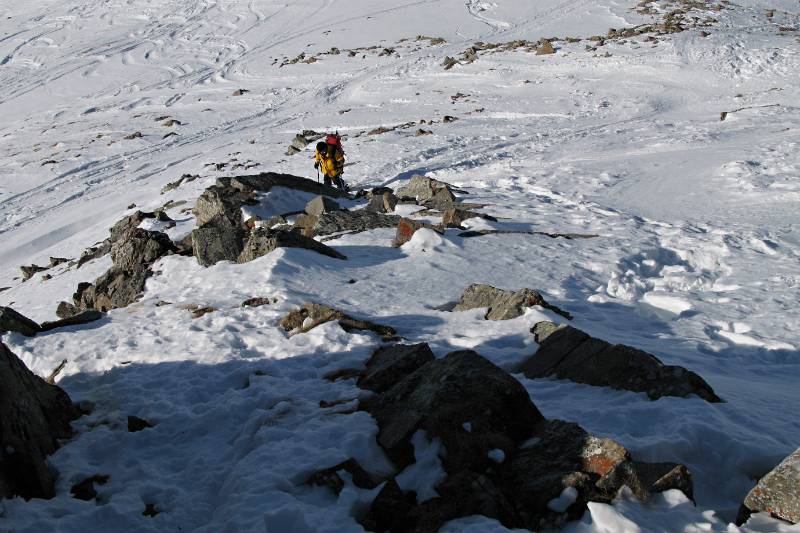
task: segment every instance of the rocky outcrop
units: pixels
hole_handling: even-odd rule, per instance
[[[251,232],[242,252],[238,258],[238,263],[246,263],[273,251],[278,248],[304,248],[337,259],[345,260],[348,258],[332,248],[309,237],[303,235],[296,231],[275,230],[264,228],[258,228]]]
[[[175,252],[176,248],[165,233],[145,230],[137,227],[128,227],[118,234],[112,229],[112,235],[116,235],[110,250],[113,265],[107,272],[95,280],[94,284],[81,283],[73,297],[74,309],[60,304],[62,315],[92,309],[105,312],[111,309],[124,307],[138,300],[144,291],[146,279],[152,274],[150,267],[153,262],[164,256]]]
[[[256,245],[267,239],[264,234],[250,235],[254,231],[260,231],[255,220],[243,221],[242,207],[246,205],[254,205],[258,203],[258,194],[267,192],[274,187],[283,187],[319,195],[319,197],[308,204],[310,209],[317,209],[321,212],[338,205],[328,197],[347,197],[342,191],[303,178],[284,174],[265,173],[257,175],[219,178],[214,185],[206,189],[199,198],[193,211],[197,219],[198,228],[192,232],[192,252],[202,266],[210,266],[219,261],[225,260],[242,262],[245,257],[255,258],[259,256],[256,252]],[[297,239],[291,236],[275,234],[270,242],[274,245],[277,242],[296,243]],[[307,247],[312,249],[310,243],[305,243]]]
[[[29,370],[4,344],[0,343],[0,498],[19,496],[26,498],[50,498],[54,496],[54,476],[45,459],[58,448],[59,440],[68,438],[73,434],[69,423],[79,415],[66,393],[57,386],[48,384]]]
[[[591,336],[571,326],[557,326],[551,322],[540,322],[532,328],[540,349],[523,364],[522,369],[527,378],[553,377],[593,385],[646,393],[652,401],[665,396],[685,397],[694,394],[710,402],[722,401],[699,375],[682,367],[665,365],[653,355],[626,345],[614,345]]]
[[[446,476],[433,487],[436,496],[419,502],[416,493],[403,490],[397,476],[387,480],[360,523],[370,531],[435,532],[447,521],[477,514],[497,519],[506,527],[539,530],[556,528],[583,515],[588,501],[611,502],[623,484],[631,484],[635,494],[644,500],[653,492],[679,488],[691,496],[692,485],[690,473],[681,465],[669,463],[643,463],[635,461],[624,447],[612,440],[591,435],[575,424],[557,420],[546,420],[531,401],[527,391],[512,376],[471,350],[454,352],[438,360],[424,355],[424,350],[410,346],[396,352],[375,352],[359,380],[359,386],[380,367],[397,369],[384,375],[393,379],[380,380],[376,395],[362,400],[360,408],[372,414],[379,426],[377,441],[400,471],[415,461],[413,437],[420,432],[443,447],[438,456]]]
[[[318,218],[311,228],[314,235],[321,236],[329,235],[342,232],[349,232],[356,233],[370,230],[372,229],[394,227],[401,218],[397,216],[384,214],[361,209],[352,211],[335,211],[324,214]]]
[[[516,291],[509,291],[483,284],[473,284],[468,287],[462,295],[460,300],[453,309],[453,311],[464,311],[477,308],[488,308],[485,319],[490,320],[506,320],[515,318],[523,315],[527,307],[540,306],[568,319],[573,318],[570,314],[547,302],[538,291],[526,288]]]
[[[347,332],[358,330],[371,331],[387,339],[395,337],[396,332],[393,328],[350,316],[341,311],[331,307],[311,302],[307,302],[300,308],[292,311],[280,320],[280,325],[283,329],[292,334],[304,333],[324,323],[335,320]]]
[[[37,273],[42,272],[48,270],[48,267],[44,267],[33,264],[28,266],[21,266],[20,269],[22,273],[22,280],[23,282],[27,281],[33,277]]]
[[[434,225],[411,219],[403,218],[397,222],[396,233],[393,243],[394,246],[398,247],[410,241],[416,231],[423,228],[431,229],[441,234],[444,233],[444,229],[440,226]]]
[[[736,523],[742,525],[748,519],[751,513],[766,512],[777,518],[793,524],[800,524],[800,447],[771,471],[759,480],[758,484],[749,492],[742,505]]]
[[[11,308],[12,307],[0,307],[0,334],[5,333],[10,331],[17,332],[29,337],[36,335],[41,329],[39,324]]]

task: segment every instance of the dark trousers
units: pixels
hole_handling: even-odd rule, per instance
[[[329,187],[334,185],[341,190],[345,190],[346,186],[343,180],[340,176],[331,177],[327,175],[324,175],[324,182],[325,186],[329,186]]]

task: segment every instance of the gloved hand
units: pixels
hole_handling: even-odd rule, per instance
[[[319,168],[319,162],[315,162],[314,164],[314,168],[317,169]]]

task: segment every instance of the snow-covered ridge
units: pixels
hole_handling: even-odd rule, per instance
[[[540,290],[549,301],[573,313],[576,326],[600,338],[641,348],[702,375],[727,403],[710,405],[697,398],[650,401],[642,394],[516,375],[545,417],[565,419],[620,442],[641,460],[684,462],[694,474],[696,507],[679,494],[665,493],[644,507],[624,494],[612,505],[591,504],[582,520],[567,530],[729,530],[747,490],[800,443],[800,424],[789,415],[799,409],[797,230],[798,172],[798,12],[789,0],[709,4],[651,2],[646,6],[593,1],[301,1],[291,3],[176,1],[94,3],[35,1],[0,6],[0,288],[0,301],[39,321],[52,320],[59,301],[70,300],[79,282],[92,282],[112,265],[108,256],[77,268],[64,263],[21,282],[19,266],[48,264],[50,257],[73,259],[108,236],[108,228],[127,213],[164,207],[175,226],[149,219],[141,226],[182,240],[197,225],[190,208],[217,177],[271,171],[314,177],[308,152],[283,155],[295,135],[303,130],[341,131],[350,163],[344,176],[353,187],[402,186],[416,172],[453,184],[498,221],[471,218],[464,225],[472,231],[500,229],[598,235],[590,239],[557,239],[521,233],[465,238],[424,230],[405,248],[392,248],[393,229],[378,229],[325,242],[349,258],[339,262],[303,250],[281,249],[248,263],[200,267],[193,257],[170,255],[156,262],[142,299],[89,326],[57,330],[32,338],[7,333],[2,339],[34,372],[45,377],[66,357],[60,383],[75,400],[92,400],[96,411],[74,423],[79,435],[50,458],[60,475],[54,501],[3,501],[1,521],[15,531],[130,530],[360,530],[353,517],[375,495],[347,485],[339,497],[301,485],[306,475],[352,457],[372,472],[390,469],[375,439],[377,427],[370,415],[352,410],[358,391],[351,382],[323,380],[328,371],[362,366],[381,341],[372,334],[347,334],[333,322],[290,338],[277,326],[281,317],[310,298],[389,325],[410,342],[428,342],[438,358],[456,349],[473,349],[509,371],[538,349],[529,328],[550,315],[534,310],[510,321],[486,322],[481,312],[448,313],[438,310],[472,283]],[[609,37],[609,30],[662,23],[666,13],[686,9],[686,32]],[[71,499],[70,486],[93,474],[109,475],[98,504]],[[472,517],[445,526],[444,531],[503,531],[497,522]],[[156,422],[155,427],[133,434],[124,428],[129,414]],[[525,44],[478,51],[472,63],[463,55],[478,42]],[[790,529],[759,514],[744,529]],[[584,38],[554,42],[555,54],[535,55],[541,38]],[[419,437],[420,453],[434,466],[436,445]],[[240,304],[252,296],[278,301],[255,309]],[[161,188],[185,174],[198,177],[160,195]],[[217,310],[193,319],[190,305]],[[141,516],[146,504],[155,504],[158,516]],[[447,71],[442,64],[449,55],[459,62]],[[382,134],[369,131],[410,124]]]

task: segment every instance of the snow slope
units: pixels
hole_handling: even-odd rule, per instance
[[[349,380],[332,383],[320,378],[330,370],[362,365],[380,339],[345,332],[331,323],[290,339],[276,327],[280,316],[309,297],[390,325],[411,342],[428,341],[437,355],[469,347],[508,369],[537,350],[528,327],[548,314],[534,310],[513,321],[485,323],[480,312],[447,313],[436,310],[475,281],[512,289],[531,286],[576,316],[575,325],[599,337],[640,347],[701,374],[727,403],[711,405],[696,398],[649,401],[645,396],[559,381],[520,379],[546,417],[561,417],[618,440],[643,460],[684,462],[694,473],[697,506],[671,491],[645,507],[622,495],[613,507],[594,503],[574,531],[732,531],[737,507],[756,480],[800,444],[800,352],[798,201],[800,197],[800,53],[798,4],[789,0],[728,2],[721,11],[694,11],[716,23],[647,41],[643,35],[589,50],[592,41],[557,42],[557,54],[540,56],[521,50],[481,53],[475,62],[444,71],[442,59],[457,56],[474,43],[591,35],[658,20],[668,5],[654,4],[654,15],[635,11],[635,2],[591,0],[541,1],[233,0],[33,1],[0,4],[0,288],[0,303],[46,321],[81,281],[92,281],[111,264],[107,257],[75,270],[63,265],[23,283],[17,278],[20,264],[46,264],[50,256],[73,258],[105,236],[131,203],[150,210],[173,199],[174,239],[190,231],[195,221],[185,209],[217,176],[269,171],[312,176],[310,154],[283,155],[293,136],[304,128],[345,133],[351,186],[398,185],[418,172],[461,187],[499,221],[469,220],[471,226],[598,234],[598,238],[570,241],[530,235],[498,235],[466,239],[421,232],[401,250],[390,247],[392,231],[378,230],[327,242],[350,257],[346,263],[299,250],[280,250],[249,264],[202,268],[190,257],[163,258],[142,302],[112,312],[101,322],[29,338],[11,334],[2,339],[40,376],[69,360],[59,383],[77,400],[93,400],[96,411],[75,424],[80,433],[51,458],[61,475],[55,500],[0,502],[0,529],[14,531],[147,530],[222,531],[360,531],[353,517],[375,495],[349,485],[339,498],[299,484],[309,473],[352,456],[377,473],[390,467],[373,440],[378,427],[365,413],[349,413],[359,392]],[[70,485],[95,473],[111,475],[97,505],[70,498]],[[446,531],[503,531],[500,525],[476,516],[449,524]],[[125,418],[132,414],[158,423],[140,434],[125,432]],[[793,530],[757,515],[743,529],[757,531]],[[278,298],[276,304],[252,310],[238,306],[251,295]],[[195,320],[183,307],[189,304],[212,305],[220,310]],[[160,188],[187,172],[201,177],[163,195]],[[379,135],[367,131],[424,119],[436,121]],[[161,512],[152,519],[141,515],[148,502]],[[347,400],[332,408],[319,408],[322,401]],[[418,126],[433,134],[414,136]]]

